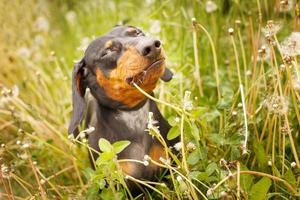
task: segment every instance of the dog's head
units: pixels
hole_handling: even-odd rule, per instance
[[[133,86],[133,83],[138,84],[146,93],[151,93],[155,87],[159,78],[165,81],[169,81],[172,77],[172,72],[165,67],[165,55],[160,41],[147,36],[138,28],[131,26],[117,26],[109,33],[92,41],[88,47],[83,58],[79,62],[75,64],[72,77],[73,114],[69,129],[69,133],[73,133],[82,119],[85,108],[85,102],[84,97],[86,88],[90,88],[91,93],[101,105],[115,109],[133,109],[145,101],[146,97]]]

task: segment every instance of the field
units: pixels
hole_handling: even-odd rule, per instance
[[[160,82],[155,91],[155,100],[164,116],[173,127],[167,136],[171,138],[180,137],[181,142],[169,148],[169,157],[174,159],[163,159],[157,164],[166,169],[157,182],[134,180],[144,186],[147,199],[296,199],[300,197],[300,67],[299,63],[300,47],[300,3],[295,0],[217,0],[213,1],[189,0],[139,0],[121,1],[90,0],[84,1],[10,0],[12,1],[0,1],[0,123],[0,199],[135,199],[126,188],[125,179],[134,179],[122,173],[116,159],[116,147],[104,141],[99,142],[103,151],[97,163],[97,169],[92,171],[88,157],[88,148],[85,139],[77,140],[68,138],[67,129],[72,109],[71,94],[71,75],[74,63],[82,57],[87,46],[95,37],[105,34],[117,24],[128,24],[140,27],[149,34],[162,40],[167,56],[167,66],[175,73],[173,78],[169,83]],[[149,123],[149,133],[158,138],[157,128]],[[149,159],[141,162],[154,162]]]

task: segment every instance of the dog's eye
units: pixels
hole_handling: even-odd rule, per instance
[[[142,36],[143,34],[140,30],[132,28],[131,28],[127,30],[127,34],[132,37]]]
[[[102,58],[110,55],[113,53],[118,52],[118,48],[116,47],[111,47],[106,49],[102,52],[101,56]]]

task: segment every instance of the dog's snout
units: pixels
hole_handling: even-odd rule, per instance
[[[138,46],[138,50],[142,56],[144,56],[148,58],[153,59],[157,57],[161,52],[161,42],[159,40],[149,39],[144,39]]]

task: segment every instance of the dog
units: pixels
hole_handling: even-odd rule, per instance
[[[128,159],[143,160],[144,156],[149,155],[154,161],[159,161],[159,158],[165,156],[165,150],[158,140],[150,135],[146,132],[148,121],[148,113],[152,112],[158,127],[161,135],[171,147],[176,141],[168,141],[166,138],[167,134],[171,127],[167,121],[160,112],[155,102],[143,95],[132,83],[136,84],[152,96],[159,79],[167,82],[171,80],[173,75],[171,71],[165,67],[165,61],[166,57],[160,41],[145,35],[139,28],[132,26],[116,26],[107,34],[92,41],[86,50],[83,58],[78,62],[74,66],[72,77],[72,101],[73,109],[72,118],[69,127],[68,132],[76,137],[79,133],[79,126],[85,115],[85,123],[86,127],[95,127],[94,131],[88,135],[88,140],[89,146],[99,152],[98,142],[100,138],[104,138],[112,143],[121,140],[127,140],[131,142],[129,146],[118,155],[118,159]],[[153,180],[160,168],[152,164],[146,166],[142,164],[133,162],[121,162],[120,167],[124,173],[138,179]],[[88,87],[92,97],[87,103],[85,96]],[[90,156],[90,160],[96,160],[99,155],[93,152]]]

